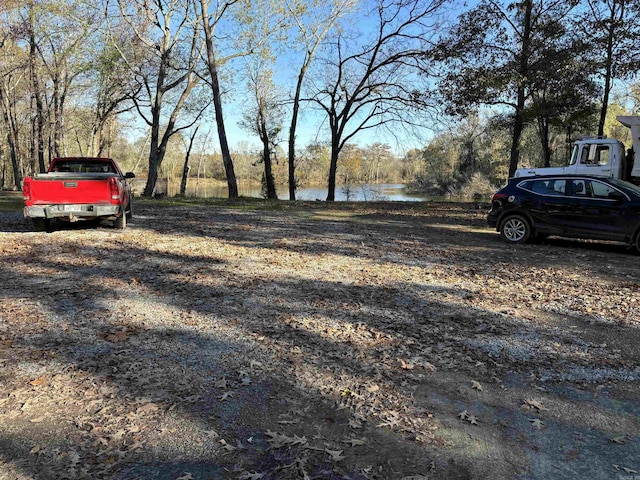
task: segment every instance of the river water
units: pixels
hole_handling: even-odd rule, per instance
[[[404,184],[367,184],[363,185],[355,185],[350,187],[336,186],[335,201],[395,201],[416,202],[425,201],[429,197],[415,195],[408,193]],[[228,191],[226,184],[214,184],[202,182],[197,186],[191,181],[187,188],[187,196],[206,198],[228,198]],[[326,200],[327,194],[327,186],[315,186],[311,187],[299,188],[296,192],[296,199],[309,201]],[[262,198],[261,186],[254,183],[238,182],[239,196]],[[276,190],[279,198],[285,200],[289,198],[287,186],[282,186]],[[173,185],[169,185],[169,195],[175,194]]]

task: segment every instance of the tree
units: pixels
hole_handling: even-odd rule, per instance
[[[214,107],[217,130],[229,192],[229,198],[235,198],[239,195],[233,161],[229,148],[223,111],[222,92],[220,84],[220,68],[232,60],[248,56],[264,49],[275,36],[281,33],[284,20],[281,3],[276,0],[266,0],[262,2],[254,2],[250,0],[229,0],[218,2],[214,5],[208,0],[193,0],[197,3],[205,37],[207,69]],[[225,35],[219,35],[217,31],[223,20],[228,20],[225,25]],[[227,55],[220,54],[226,47],[228,51]]]
[[[140,93],[142,85],[136,82],[116,48],[112,44],[104,42],[102,46],[102,50],[97,52],[91,70],[93,78],[95,102],[89,142],[89,150],[92,155],[101,156],[107,151],[111,142],[111,138],[105,134],[105,129],[110,120],[123,113],[130,111],[133,107],[133,100]],[[124,48],[125,39],[121,36],[117,43]]]
[[[199,125],[197,125],[192,132],[189,138],[189,141],[186,149],[184,162],[183,166],[182,173],[180,188],[180,196],[185,196],[186,192],[187,182],[190,169],[189,163],[190,159],[191,152],[193,147],[195,138],[199,129]]]
[[[448,71],[439,85],[449,105],[449,113],[461,114],[480,105],[491,105],[507,107],[512,111],[512,135],[509,168],[509,176],[513,175],[517,168],[520,156],[520,140],[525,124],[525,109],[532,95],[532,82],[540,80],[551,55],[555,55],[554,42],[546,36],[561,27],[573,7],[573,3],[560,0],[545,0],[538,2],[531,0],[510,3],[506,7],[494,0],[482,0],[478,5],[461,16],[459,22],[441,44],[437,58],[444,61]]]
[[[203,25],[203,29],[205,37],[207,67],[209,75],[209,82],[212,92],[212,97],[219,142],[221,149],[228,187],[228,194],[229,198],[238,198],[238,193],[237,180],[227,138],[222,102],[222,97],[219,79],[219,65],[218,55],[215,46],[215,30],[218,24],[222,19],[225,13],[230,8],[240,0],[230,0],[217,5],[215,10],[211,12],[211,6],[208,0],[199,0],[200,12],[200,17]]]
[[[6,5],[7,9],[3,11],[3,20],[0,32],[0,107],[13,175],[13,185],[15,189],[20,189],[22,185],[23,171],[23,165],[20,140],[20,123],[18,110],[19,106],[20,93],[24,91],[25,77],[24,72],[27,61],[24,50],[15,43],[16,21],[11,15],[10,5]]]
[[[386,1],[380,0],[373,6],[369,21],[363,22],[372,26],[371,36],[359,35],[352,39],[341,33],[321,64],[322,77],[315,80],[317,87],[312,99],[327,116],[331,139],[331,162],[329,172],[327,201],[335,201],[336,177],[339,155],[346,143],[363,130],[379,128],[394,123],[410,123],[412,114],[428,106],[425,98],[416,87],[417,82],[416,73],[421,69],[426,72],[429,51],[433,45],[429,40],[436,30],[436,25],[430,23],[444,0],[402,0]],[[359,40],[365,36],[365,43]]]
[[[598,125],[598,135],[603,135],[606,117],[612,89],[613,81],[617,79],[625,79],[637,73],[640,63],[640,26],[638,22],[638,13],[640,13],[640,6],[636,0],[586,0],[584,13],[578,17],[576,26],[591,46],[591,57],[597,67],[603,86],[600,114]]]
[[[44,159],[44,138],[45,114],[43,95],[38,67],[37,56],[38,41],[36,29],[36,19],[37,15],[35,1],[29,0],[26,6],[27,9],[25,23],[25,29],[28,37],[29,51],[29,69],[31,89],[31,95],[32,103],[35,103],[34,114],[32,121],[31,140],[31,168],[35,171],[37,167],[41,173],[46,171]]]
[[[249,88],[252,94],[254,103],[252,107],[247,111],[241,124],[247,130],[258,135],[262,145],[260,160],[264,167],[263,182],[266,199],[278,199],[272,165],[276,153],[276,148],[279,142],[279,136],[282,130],[282,119],[284,115],[282,104],[277,95],[277,90],[273,84],[271,71],[265,67],[264,63],[259,60],[252,64],[248,64],[247,70],[249,81]]]
[[[590,75],[592,62],[587,46],[578,36],[568,35],[565,24],[558,22],[548,22],[539,27],[544,30],[534,40],[544,41],[545,45],[534,46],[532,50],[544,52],[536,66],[532,71],[530,82],[531,100],[525,108],[525,123],[535,123],[542,150],[543,164],[546,168],[551,165],[552,151],[551,145],[553,133],[564,133],[568,122],[578,125],[590,121],[596,108],[594,100],[597,96],[598,88]]]
[[[293,20],[298,32],[294,43],[304,45],[303,59],[297,77],[295,90],[292,102],[292,111],[289,130],[288,155],[288,170],[289,200],[295,200],[295,192],[299,182],[296,176],[296,135],[300,109],[303,84],[308,70],[319,48],[337,21],[357,4],[357,0],[315,0],[303,2],[285,0],[289,13]]]
[[[199,24],[191,2],[182,0],[167,3],[161,0],[116,0],[120,19],[128,25],[133,33],[132,41],[134,48],[117,43],[117,38],[113,38],[115,46],[140,85],[140,95],[133,98],[137,112],[150,128],[149,172],[143,195],[151,196],[154,192],[159,170],[166,153],[169,141],[174,134],[193,126],[209,103],[195,105],[190,120],[178,127],[178,120],[199,80],[197,73],[202,47]],[[107,4],[107,14],[113,19],[112,13]],[[167,116],[165,109],[170,110]]]

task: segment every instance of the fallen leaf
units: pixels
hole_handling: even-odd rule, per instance
[[[474,380],[472,380],[471,383],[472,389],[478,390],[479,391],[483,391],[483,389],[482,385],[478,382]]]
[[[397,361],[401,364],[401,368],[407,370],[412,370],[416,367],[415,366],[411,364],[400,358],[398,358]]]
[[[227,443],[226,440],[222,439],[218,442],[222,445],[222,448],[229,452],[236,450],[237,448]]]
[[[614,437],[609,439],[610,442],[618,444],[623,444],[627,441],[627,437],[625,435],[621,435],[621,436]]]
[[[342,441],[345,443],[350,444],[351,447],[364,445],[366,444],[365,440],[361,439],[347,439]]]
[[[542,403],[536,400],[530,399],[525,399],[524,403],[528,406],[536,409],[540,411],[548,410],[547,408],[542,405]]]
[[[338,451],[337,450],[333,450],[325,449],[325,452],[329,454],[331,460],[337,462],[342,460],[347,457],[340,455],[344,452],[342,450]]]
[[[29,382],[29,385],[36,386],[44,385],[47,381],[47,377],[46,375],[42,375],[33,380]]]
[[[186,473],[182,476],[176,478],[176,480],[194,480],[192,474],[188,472],[184,472]]]
[[[359,429],[363,427],[362,423],[360,420],[353,418],[349,420],[348,425],[350,428],[355,429]]]
[[[259,473],[245,472],[240,475],[239,480],[259,480],[263,478],[265,474]]]
[[[222,389],[227,388],[228,383],[227,379],[223,377],[221,380],[218,381],[213,385],[217,388]]]
[[[112,343],[115,343],[126,340],[130,337],[130,333],[121,331],[121,332],[112,333],[105,336],[104,339]]]
[[[541,420],[537,418],[531,418],[533,419],[529,419],[529,420],[534,428],[538,429],[542,429],[544,426],[544,422]]]
[[[289,437],[283,434],[282,434],[268,430],[266,433],[266,435],[271,438],[267,440],[273,448],[280,448],[284,446],[301,445],[307,444],[307,440],[306,437],[300,437],[296,435]]]
[[[457,414],[458,417],[463,420],[467,420],[469,417],[468,411],[466,410],[463,411]]]

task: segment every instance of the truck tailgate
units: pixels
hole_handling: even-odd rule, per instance
[[[30,186],[30,200],[26,204],[33,205],[62,204],[86,204],[119,203],[119,198],[112,199],[110,179],[116,175],[110,174],[57,174],[41,174],[32,179]]]

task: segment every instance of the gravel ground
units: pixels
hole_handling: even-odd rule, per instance
[[[484,225],[484,212],[471,204],[310,203],[138,201],[129,228],[62,226],[51,233],[34,233],[18,211],[0,211],[0,426],[0,479],[287,479],[291,478],[366,479],[627,479],[640,478],[640,349],[640,257],[619,245],[551,239],[543,244],[509,247]]]

